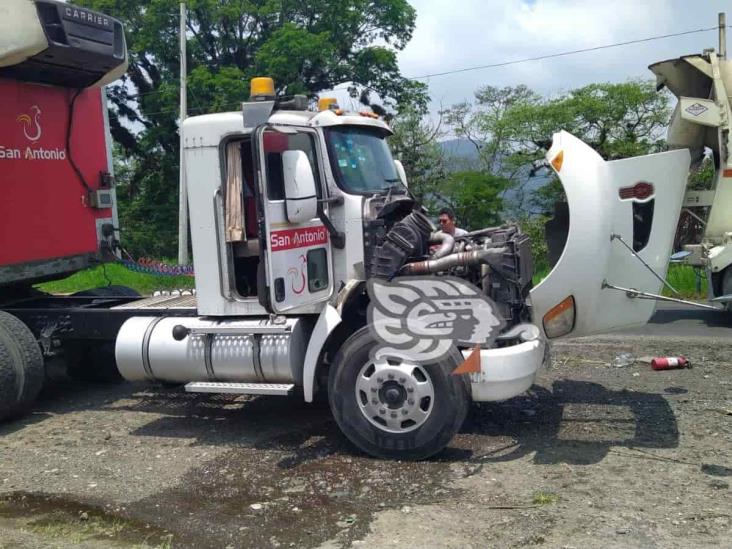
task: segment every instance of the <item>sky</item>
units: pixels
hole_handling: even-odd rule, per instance
[[[402,74],[411,77],[474,66],[496,63],[717,26],[719,12],[729,9],[728,24],[732,23],[732,2],[720,0],[615,0],[604,2],[589,0],[409,0],[417,12],[416,28],[411,41],[398,57]],[[429,86],[433,111],[471,98],[475,89],[482,85],[505,86],[524,84],[544,95],[550,96],[594,82],[621,82],[634,78],[654,78],[646,66],[658,61],[701,52],[704,48],[717,47],[718,34],[716,30],[563,57],[424,79]]]

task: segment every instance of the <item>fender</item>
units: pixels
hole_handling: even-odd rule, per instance
[[[322,350],[323,346],[331,333],[342,321],[341,315],[332,305],[326,304],[325,309],[321,312],[314,328],[308,344],[304,362],[303,377],[303,383],[304,397],[306,402],[312,402],[314,397],[315,381],[315,375],[317,367],[317,362]]]

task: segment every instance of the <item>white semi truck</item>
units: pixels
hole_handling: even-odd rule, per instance
[[[367,113],[348,113],[326,106],[318,112],[307,109],[305,98],[276,99],[271,80],[254,80],[250,101],[243,103],[241,111],[193,117],[184,122],[183,132],[197,295],[134,300],[110,310],[135,309],[135,315],[123,324],[116,339],[116,362],[124,378],[185,384],[187,391],[282,395],[296,392],[309,403],[325,392],[340,429],[360,448],[373,455],[398,458],[424,458],[442,449],[460,427],[470,401],[503,400],[528,390],[546,357],[546,340],[591,334],[648,322],[655,303],[636,299],[618,286],[656,292],[661,284],[649,267],[664,277],[691,158],[686,149],[609,163],[569,133],[556,134],[548,158],[564,185],[570,205],[565,247],[548,278],[531,290],[532,263],[527,238],[515,226],[477,231],[455,241],[442,239],[439,259],[426,256],[435,229],[410,196],[398,163],[393,160],[388,146],[389,126]],[[494,302],[506,328],[494,345],[480,350],[478,371],[465,375],[450,375],[472,351],[458,347],[448,358],[429,364],[400,359],[375,361],[369,352],[378,343],[367,322],[368,279],[398,280],[404,274],[428,277],[451,274],[471,282]]]
[[[375,457],[422,459],[442,450],[460,428],[471,401],[500,401],[519,395],[532,385],[552,339],[600,333],[647,323],[655,302],[637,299],[638,292],[658,293],[665,275],[691,158],[687,149],[609,162],[567,132],[556,133],[547,159],[564,184],[570,215],[553,228],[561,233],[559,258],[549,275],[532,290],[532,263],[528,238],[515,226],[486,228],[455,239],[438,235],[419,204],[410,196],[404,172],[388,150],[389,126],[370,113],[347,113],[325,100],[319,110],[311,110],[305,97],[277,98],[270,78],[254,79],[249,100],[237,111],[188,118],[182,127],[195,273],[196,294],[139,298],[114,295],[83,299],[43,296],[4,303],[0,328],[0,387],[5,398],[29,401],[26,371],[38,368],[39,349],[51,355],[71,340],[114,342],[118,371],[129,380],[180,384],[192,392],[295,396],[309,402],[326,395],[338,425],[354,444]],[[423,362],[402,357],[375,357],[371,352],[379,342],[368,323],[369,281],[397,282],[409,274],[410,280],[464,280],[492,301],[502,332],[479,349],[458,341],[439,359]],[[458,320],[475,314],[473,297],[427,295],[420,301],[398,303],[394,314],[415,319],[426,309],[435,322],[423,324],[423,333],[449,334]],[[464,374],[453,374],[469,357],[471,365]],[[428,250],[436,242],[440,247],[434,256]]]

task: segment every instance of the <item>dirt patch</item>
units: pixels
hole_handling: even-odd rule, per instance
[[[553,363],[529,393],[505,403],[474,405],[470,419],[448,449],[434,460],[418,463],[378,461],[356,452],[339,433],[326,408],[306,405],[294,399],[211,397],[134,386],[61,385],[45,397],[32,416],[0,427],[0,540],[15,539],[14,547],[74,547],[57,536],[70,520],[74,528],[67,535],[91,548],[108,540],[121,547],[168,544],[172,547],[584,547],[719,547],[732,537],[732,365],[727,342],[643,339],[584,340],[555,347]],[[618,352],[641,355],[686,353],[695,365],[691,370],[655,372],[644,362],[620,368],[611,365]]]

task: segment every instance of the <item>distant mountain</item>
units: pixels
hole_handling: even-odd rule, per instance
[[[438,142],[445,155],[447,167],[452,171],[479,169],[479,157],[477,149],[469,140],[458,138]]]
[[[478,153],[473,143],[466,139],[461,138],[457,138],[439,142],[442,149],[448,155],[457,157],[478,160]]]

